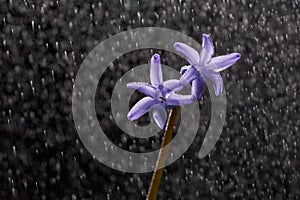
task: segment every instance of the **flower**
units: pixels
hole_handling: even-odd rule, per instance
[[[185,66],[181,68],[181,74],[184,74],[194,67],[198,71],[200,76],[192,82],[192,88],[194,88],[194,94],[197,93],[197,94],[202,93],[203,87],[201,84],[207,79],[212,81],[216,97],[220,95],[223,89],[223,85],[222,78],[219,72],[224,70],[231,66],[239,60],[241,55],[238,53],[233,53],[226,55],[216,57],[212,57],[214,53],[214,47],[209,35],[203,33],[202,50],[200,54],[193,48],[184,43],[176,42],[174,45],[175,50],[182,54],[186,58],[190,65],[189,66]],[[193,82],[194,83],[200,84],[200,88],[197,89],[197,85],[193,86]],[[191,72],[189,76],[193,76]]]
[[[127,86],[129,88],[135,89],[143,93],[148,96],[143,98],[134,105],[129,112],[127,116],[129,120],[133,121],[137,119],[146,113],[153,109],[153,117],[157,125],[162,129],[164,129],[166,122],[167,117],[166,108],[176,106],[182,105],[189,104],[197,100],[194,95],[182,95],[174,93],[178,91],[188,84],[194,79],[199,76],[197,70],[193,69],[189,70],[190,72],[184,75],[178,80],[174,79],[163,82],[162,72],[161,68],[160,57],[158,54],[154,54],[151,59],[150,70],[150,78],[151,84],[143,82],[138,82],[128,83]]]

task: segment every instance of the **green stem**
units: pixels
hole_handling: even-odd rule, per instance
[[[174,131],[174,127],[176,123],[176,120],[179,110],[180,107],[176,107],[171,110],[171,111],[169,115],[167,124],[166,129],[164,133],[163,139],[161,147],[156,165],[156,168],[153,174],[153,175],[146,200],[156,200],[157,195],[163,172],[164,167],[160,168],[160,166],[164,166],[167,158],[168,156],[168,148],[162,148],[164,147],[168,144],[169,144],[172,139],[173,131]]]

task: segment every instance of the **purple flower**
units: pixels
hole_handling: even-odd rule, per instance
[[[184,56],[190,64],[189,66],[185,66],[181,68],[181,74],[190,73],[187,77],[195,75],[189,71],[194,67],[199,73],[199,77],[192,81],[192,91],[194,88],[194,95],[198,95],[202,93],[203,87],[203,82],[208,78],[213,84],[216,97],[221,94],[223,87],[222,77],[219,72],[226,69],[235,63],[239,60],[241,55],[238,53],[233,53],[226,55],[216,57],[212,57],[214,53],[214,49],[213,44],[209,36],[210,35],[203,34],[202,49],[200,54],[194,49],[186,44],[177,42],[174,45],[175,50],[184,55]],[[197,88],[199,84],[201,87]],[[199,96],[196,97],[199,98]]]
[[[132,121],[137,119],[146,113],[153,109],[153,117],[156,123],[159,127],[163,129],[166,123],[167,115],[166,108],[169,107],[182,105],[189,104],[195,101],[196,97],[193,95],[182,95],[174,93],[178,91],[188,84],[194,79],[199,76],[197,71],[195,68],[191,68],[190,72],[193,73],[187,73],[178,80],[174,79],[163,82],[162,72],[161,68],[160,57],[157,53],[151,57],[150,78],[151,84],[143,82],[128,83],[126,87],[135,89],[143,93],[148,96],[143,98],[134,105],[127,115],[128,119]]]

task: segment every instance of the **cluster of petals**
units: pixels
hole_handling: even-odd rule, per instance
[[[204,34],[203,37],[201,54],[199,53],[193,48],[184,43],[176,42],[174,45],[175,50],[184,56],[189,63],[189,65],[182,67],[180,71],[182,75],[179,80],[174,79],[165,81],[163,81],[160,57],[158,54],[154,54],[151,59],[150,70],[150,83],[142,82],[127,83],[127,87],[137,90],[147,96],[139,101],[132,107],[127,116],[129,120],[134,121],[152,109],[153,111],[153,118],[158,126],[163,130],[165,127],[167,116],[166,109],[174,107],[193,103],[195,101],[200,100],[202,95],[204,86],[207,79],[213,83],[215,94],[217,97],[222,93],[223,85],[222,79],[219,72],[231,66],[240,59],[240,53],[233,53],[226,55],[216,57],[212,57],[214,53],[214,48],[210,38],[208,35]],[[177,92],[190,83],[192,84],[190,95],[182,95]]]

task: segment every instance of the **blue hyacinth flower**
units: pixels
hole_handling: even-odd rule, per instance
[[[171,107],[189,104],[197,100],[196,96],[192,95],[182,95],[175,93],[181,89],[188,84],[200,75],[195,68],[190,68],[189,73],[185,73],[179,80],[174,79],[165,81],[163,81],[160,57],[157,53],[151,57],[150,74],[150,78],[151,84],[143,82],[138,82],[128,83],[127,86],[129,88],[135,89],[142,93],[147,95],[139,101],[132,107],[127,116],[129,120],[133,121],[137,119],[146,113],[153,109],[153,117],[157,125],[162,129],[164,129],[167,119],[167,115],[166,108]]]
[[[208,78],[213,84],[216,97],[220,95],[223,89],[223,85],[222,78],[219,72],[224,70],[231,66],[239,60],[241,56],[239,53],[233,53],[226,55],[216,57],[212,57],[214,53],[214,47],[209,35],[203,33],[202,50],[200,54],[194,49],[186,44],[178,42],[174,44],[175,50],[183,55],[189,63],[189,66],[185,66],[181,68],[181,73],[184,74],[189,73],[189,75],[185,78],[189,79],[189,76],[194,77],[196,73],[195,68],[199,75],[192,83],[192,94],[196,95],[198,99],[201,95],[203,88],[203,84]]]

